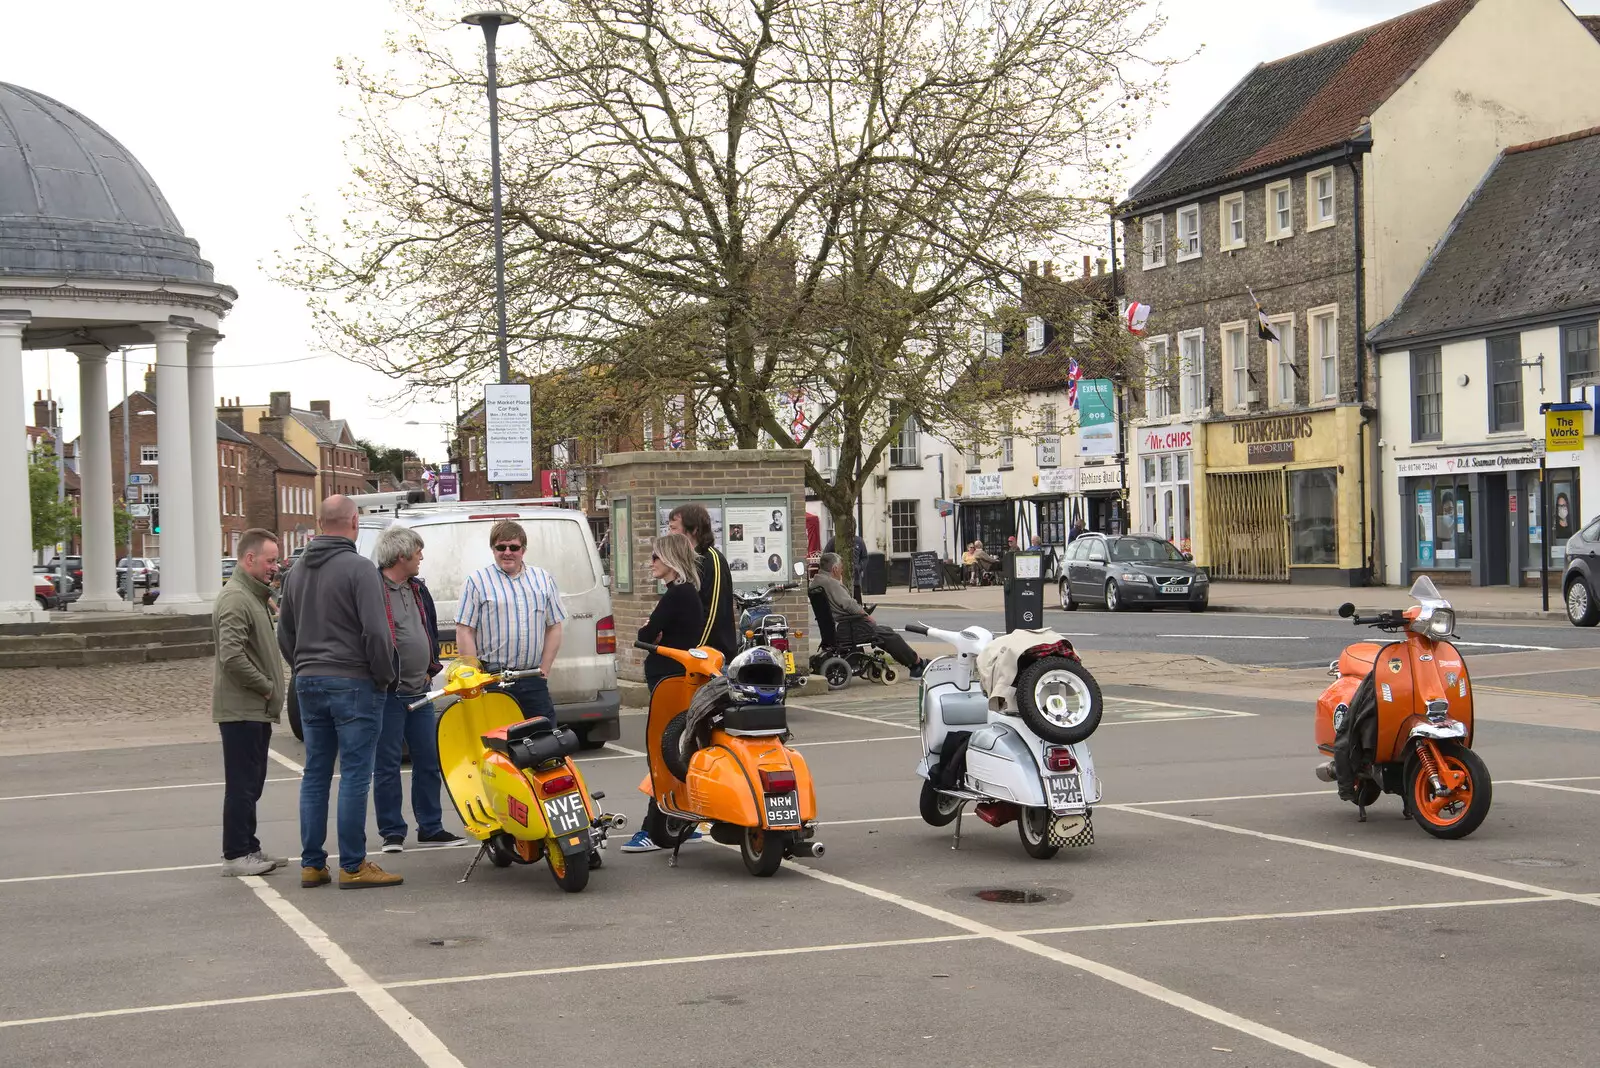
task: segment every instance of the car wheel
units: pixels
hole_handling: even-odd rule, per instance
[[[1078,606],[1071,596],[1070,585],[1067,579],[1064,577],[1059,580],[1058,586],[1059,590],[1060,605],[1063,610],[1070,611],[1075,611]]]
[[[1579,574],[1568,584],[1565,597],[1566,610],[1570,621],[1574,626],[1591,627],[1600,621],[1600,603],[1594,595],[1586,579]]]
[[[1107,582],[1104,596],[1105,606],[1108,611],[1120,611],[1124,608],[1120,596],[1120,592],[1117,583],[1113,580]]]
[[[50,607],[46,599],[42,596],[36,596],[36,600],[42,610],[48,611]]]

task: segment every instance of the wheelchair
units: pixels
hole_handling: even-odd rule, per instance
[[[841,642],[837,636],[837,630],[825,592],[819,587],[813,585],[807,593],[817,625],[819,648],[809,659],[811,672],[824,678],[831,691],[847,687],[853,676],[886,685],[897,680],[904,669],[884,651],[876,647],[869,641],[861,643]]]

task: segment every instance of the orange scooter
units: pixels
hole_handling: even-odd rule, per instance
[[[1367,809],[1383,793],[1400,793],[1407,814],[1434,837],[1459,840],[1481,825],[1492,803],[1492,782],[1486,765],[1471,748],[1473,733],[1473,698],[1461,653],[1447,640],[1454,632],[1455,612],[1426,575],[1412,586],[1413,607],[1361,618],[1352,603],[1342,605],[1338,613],[1359,626],[1372,626],[1387,632],[1404,631],[1404,641],[1360,642],[1347,647],[1328,672],[1335,679],[1317,701],[1315,743],[1330,759],[1315,770],[1321,780],[1339,783],[1340,798],[1355,802],[1364,823]]]
[[[786,857],[822,857],[825,849],[815,838],[817,824],[813,783],[803,756],[783,744],[789,736],[783,702],[784,667],[767,648],[757,647],[739,654],[728,667],[737,680],[747,664],[776,672],[765,684],[775,687],[780,700],[771,704],[727,703],[708,719],[702,744],[684,761],[679,742],[688,727],[688,711],[697,691],[723,672],[723,654],[708,647],[680,650],[639,641],[634,647],[672,659],[683,666],[687,674],[658,682],[652,695],[647,722],[646,741],[649,773],[639,785],[661,812],[644,826],[657,845],[674,850],[670,863],[676,867],[678,849],[701,822],[711,822],[710,837],[723,845],[738,845],[747,871],[760,878],[773,875]]]

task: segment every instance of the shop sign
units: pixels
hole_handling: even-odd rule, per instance
[[[970,499],[1000,498],[1005,496],[1003,486],[1003,477],[1000,472],[970,474],[966,476],[966,497]]]
[[[1504,470],[1530,470],[1539,468],[1539,455],[1533,451],[1507,454],[1480,454],[1456,456],[1438,456],[1395,460],[1395,470],[1398,477],[1420,476]],[[1552,462],[1552,466],[1568,466],[1577,458],[1563,457]]]
[[[1187,423],[1167,426],[1144,427],[1139,432],[1139,451],[1148,453],[1190,450],[1193,445],[1193,427]]]
[[[1041,468],[1054,468],[1059,466],[1061,453],[1061,437],[1057,434],[1043,435],[1038,441],[1036,447],[1037,466]]]
[[[1103,466],[1083,467],[1078,470],[1078,491],[1084,493],[1106,490],[1118,490],[1122,488],[1122,477],[1120,465],[1105,465]]]
[[[1041,493],[1057,493],[1069,495],[1079,493],[1078,467],[1064,467],[1039,472],[1037,486]]]
[[[1292,442],[1297,439],[1313,437],[1314,421],[1310,415],[1285,416],[1232,424],[1234,444],[1248,444],[1268,442]]]
[[[1545,412],[1545,444],[1548,452],[1582,451],[1584,444],[1583,409],[1575,406],[1554,406]]]
[[[1275,441],[1251,442],[1246,445],[1248,464],[1276,464],[1293,462],[1295,458],[1295,443],[1291,441]]]
[[[1082,379],[1078,384],[1078,399],[1080,455],[1114,455],[1119,451],[1115,409],[1114,385],[1110,379]]]

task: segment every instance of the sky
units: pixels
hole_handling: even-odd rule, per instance
[[[210,0],[79,0],[63,20],[58,4],[0,0],[0,21],[8,46],[0,63],[0,79],[55,97],[106,128],[143,163],[222,281],[240,291],[217,352],[216,394],[264,404],[270,391],[289,390],[297,408],[314,399],[330,399],[334,417],[349,419],[356,434],[379,444],[412,448],[429,461],[442,460],[453,409],[451,397],[407,394],[400,384],[322,348],[302,295],[268,276],[279,252],[294,246],[294,220],[307,208],[337,223],[341,190],[350,178],[343,142],[354,132],[354,95],[336,82],[335,61],[344,56],[385,64],[384,33],[408,27],[389,0],[277,0],[269,4],[225,4]],[[1171,89],[1148,129],[1134,143],[1125,185],[1140,177],[1256,63],[1293,53],[1420,5],[1416,0],[1166,0],[1158,6],[1169,22],[1153,44],[1157,54],[1189,58],[1171,73]],[[67,434],[77,435],[77,367],[71,353],[25,354],[26,404],[48,386],[60,400]],[[129,355],[129,386],[142,384],[145,351]],[[114,358],[108,365],[109,397],[121,397],[120,366]],[[1578,12],[1600,12],[1600,0],[1576,0]],[[514,27],[502,32],[506,45],[513,44]],[[462,13],[484,4],[462,3]],[[1070,263],[1072,249],[1056,258]]]

